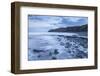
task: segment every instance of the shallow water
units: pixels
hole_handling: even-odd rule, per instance
[[[29,34],[29,38],[28,53],[28,59],[29,61],[34,60],[48,60],[63,59],[77,59],[88,58],[88,50],[87,52],[88,46],[88,42],[87,35],[85,38],[73,33],[64,35],[65,34],[58,34],[54,33],[56,34],[52,33],[53,34],[49,33],[51,34]]]

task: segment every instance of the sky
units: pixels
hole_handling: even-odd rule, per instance
[[[29,32],[46,32],[50,30],[51,29],[61,28],[75,26],[80,26],[86,24],[88,24],[88,18],[87,17],[83,17],[71,16],[50,16],[36,15],[28,15],[28,22]]]

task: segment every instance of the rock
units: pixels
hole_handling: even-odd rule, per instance
[[[33,49],[33,52],[37,53],[44,52],[44,50],[39,50]]]
[[[55,48],[54,53],[55,55],[59,54],[58,50],[56,49]]]
[[[58,58],[54,57],[52,57],[53,60],[54,58],[54,60]]]

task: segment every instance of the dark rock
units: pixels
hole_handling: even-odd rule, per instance
[[[78,51],[76,55],[76,58],[83,58],[88,56],[88,54],[83,52],[84,51]]]
[[[44,50],[39,50],[33,49],[33,52],[37,53],[44,52]]]
[[[64,46],[64,43],[62,42],[60,42],[60,45]]]
[[[87,32],[88,28],[88,24],[84,24],[86,25],[76,26],[68,27],[62,28],[52,29],[47,32]]]
[[[49,52],[49,56],[52,56],[52,52]]]
[[[40,55],[36,56],[39,58],[42,56]]]
[[[65,46],[65,48],[70,48],[72,44],[71,45],[68,41]]]
[[[54,57],[52,57],[53,60],[54,58],[54,60],[58,58]]]
[[[56,49],[55,48],[54,53],[55,55],[59,54],[58,50]]]

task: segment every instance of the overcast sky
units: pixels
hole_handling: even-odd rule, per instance
[[[62,16],[44,16],[40,15],[42,16],[36,15],[28,15],[28,20],[29,32],[46,32],[50,30],[51,29],[53,29],[63,27],[78,26],[86,24],[88,24],[88,18],[86,17],[76,17],[72,16],[74,17],[70,16],[64,16],[66,17]]]

